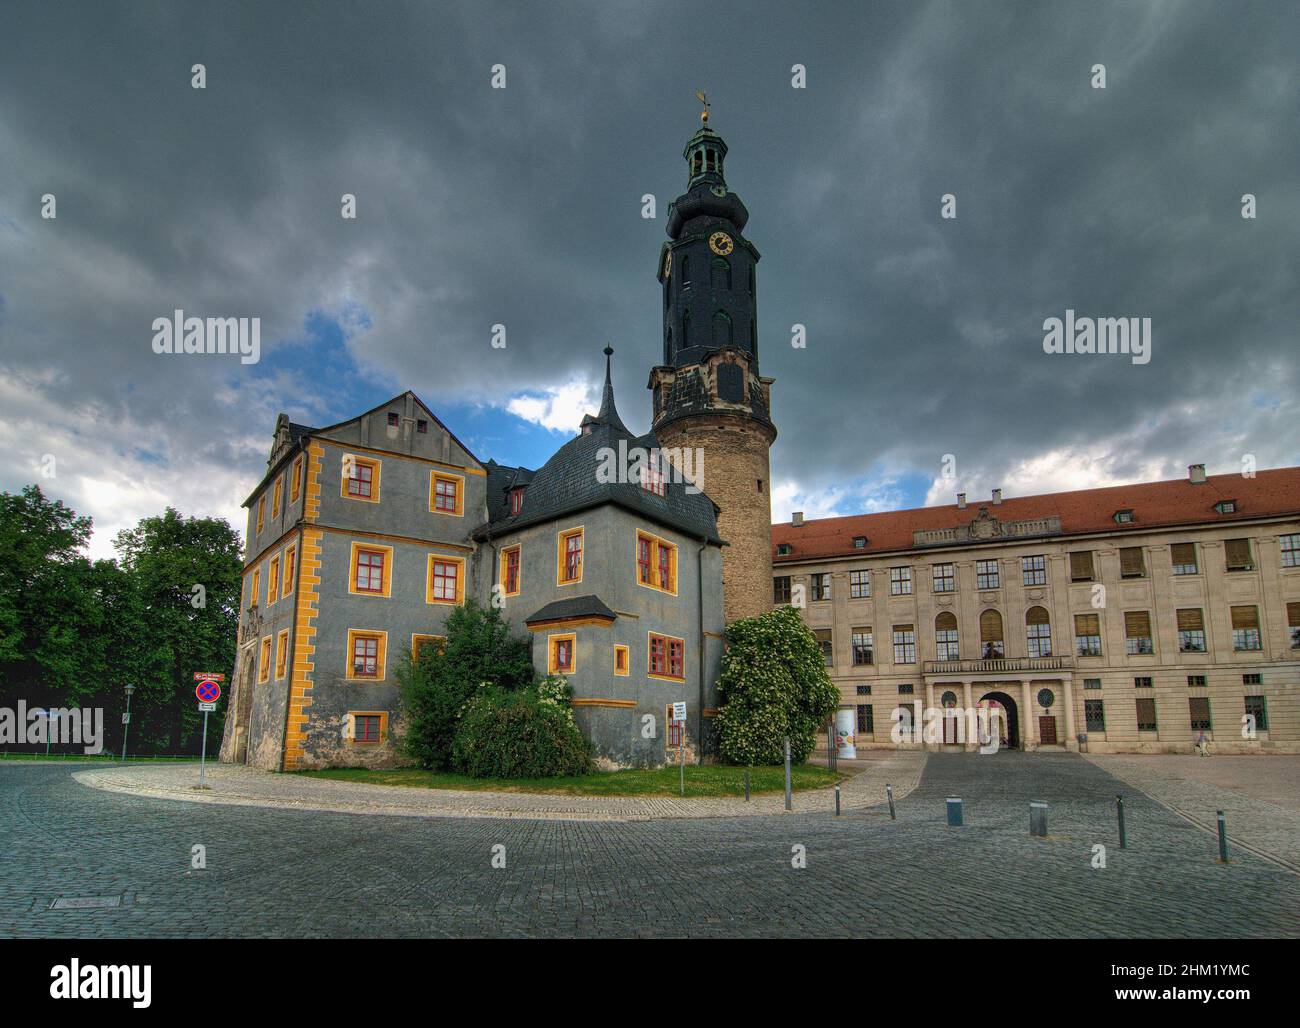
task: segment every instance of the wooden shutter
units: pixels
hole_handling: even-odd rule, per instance
[[[1121,573],[1122,577],[1141,577],[1145,575],[1144,552],[1141,547],[1126,547],[1120,549]]]
[[[1172,564],[1176,566],[1196,566],[1196,560],[1195,543],[1178,543],[1171,546],[1171,552]]]
[[[1300,602],[1290,602],[1287,604],[1288,624],[1289,627],[1300,627]]]
[[[1099,614],[1075,614],[1075,630],[1076,636],[1100,636],[1100,627]]]
[[[1231,611],[1231,625],[1234,630],[1259,629],[1258,608],[1254,606],[1232,606]]]
[[[958,626],[957,620],[954,614],[950,612],[941,612],[936,619],[936,631],[956,631]]]
[[[1246,568],[1252,566],[1249,539],[1230,539],[1225,542],[1226,558],[1226,564],[1229,569]]]
[[[1177,627],[1179,631],[1203,631],[1203,622],[1202,609],[1177,609]]]
[[[1003,641],[1002,620],[998,611],[994,610],[986,610],[981,614],[980,619],[981,642],[983,643]]]
[[[1041,606],[1034,606],[1029,609],[1026,614],[1026,625],[1046,625],[1050,623],[1047,610]]]
[[[1126,638],[1149,638],[1151,634],[1150,615],[1145,611],[1124,612]]]
[[[1091,580],[1094,576],[1092,551],[1080,551],[1070,553],[1071,577],[1073,581]]]

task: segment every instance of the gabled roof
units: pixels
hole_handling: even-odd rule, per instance
[[[468,455],[475,465],[481,468],[486,466],[441,420],[412,390],[405,390],[368,410],[331,425],[309,430],[311,433],[321,435],[350,424],[391,405],[397,400],[410,396],[418,407]]]
[[[1200,484],[1182,479],[1065,492],[969,504],[964,510],[952,505],[811,520],[798,527],[783,522],[772,527],[773,560],[777,563],[915,549],[913,532],[942,530],[967,525],[980,516],[982,508],[1002,523],[1060,517],[1059,537],[1112,532],[1143,532],[1154,528],[1222,524],[1264,517],[1300,514],[1300,467],[1258,471],[1253,479],[1236,474],[1209,476]],[[1220,514],[1213,505],[1224,499],[1236,500],[1236,512]],[[1122,510],[1133,510],[1133,521],[1118,523],[1113,515]],[[853,536],[866,536],[866,549],[853,547]],[[776,557],[776,546],[790,545],[791,554]]]

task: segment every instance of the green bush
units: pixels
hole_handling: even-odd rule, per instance
[[[452,750],[454,769],[475,778],[539,778],[587,774],[594,770],[590,747],[576,727],[569,707],[534,688],[513,692],[485,686],[470,701],[455,733]]]
[[[406,753],[424,769],[445,770],[452,768],[452,743],[468,701],[483,687],[517,690],[531,686],[535,677],[528,640],[513,637],[497,609],[484,607],[471,599],[448,615],[445,644],[440,651],[426,646],[419,661],[405,659],[396,670],[401,699],[404,733],[401,740]]]
[[[792,762],[804,762],[813,749],[815,738],[839,705],[839,691],[828,677],[819,644],[797,610],[788,605],[755,617],[739,620],[726,627],[727,647],[722,658],[718,692],[720,706],[714,724],[719,736],[719,754],[728,763],[763,765],[784,762],[783,738],[790,738]]]

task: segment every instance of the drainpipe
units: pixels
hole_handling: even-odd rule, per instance
[[[705,654],[706,641],[704,631],[703,559],[708,543],[707,537],[701,537],[701,543],[697,551],[697,598],[699,645],[699,720],[697,740],[697,764],[702,764],[703,755],[705,699],[706,695],[705,674],[706,665]]]

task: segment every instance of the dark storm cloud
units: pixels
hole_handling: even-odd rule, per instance
[[[313,400],[312,367],[284,343],[276,377],[205,358],[166,360],[148,350],[151,319],[171,311],[262,316],[264,350],[301,337],[311,312],[357,319],[350,346],[363,373],[438,402],[491,402],[598,373],[600,346],[613,342],[621,409],[631,424],[647,424],[646,370],[660,358],[660,295],[654,274],[667,202],[685,186],[680,149],[696,126],[695,87],[710,89],[716,127],[731,145],[727,178],[752,210],[749,234],[761,251],[759,300],[763,373],[776,376],[774,478],[807,495],[865,476],[936,475],[946,452],[970,486],[1054,484],[1034,461],[1069,463],[1068,482],[1176,471],[1194,459],[1226,471],[1246,451],[1266,465],[1298,461],[1294,310],[1298,248],[1296,10],[1292,4],[895,4],[9,4],[0,42],[0,361],[15,378],[24,439],[76,409],[87,453],[100,445],[93,481],[126,474],[137,492],[212,502],[190,483],[208,468],[228,469],[231,489],[258,476],[275,410],[309,421],[337,413],[338,381]],[[1153,361],[1043,355],[1041,323],[1070,307],[1089,316],[1151,316],[1155,338]],[[26,456],[3,468],[7,488],[29,478]],[[39,219],[39,197],[58,194],[58,221]],[[358,221],[338,217],[343,192],[358,196]],[[1238,216],[1244,192],[1259,196],[1258,220]],[[940,220],[940,196],[957,195],[958,219]],[[657,196],[660,218],[640,219],[642,194]],[[208,89],[189,88],[193,63],[207,65]],[[789,347],[792,324],[808,326],[808,349]],[[1089,87],[1092,64],[1107,65],[1107,90]],[[790,88],[792,64],[807,65],[808,89]],[[506,65],[508,88],[490,89],[491,65]],[[493,324],[507,325],[507,349],[489,347]],[[143,468],[128,457],[136,448],[163,455]]]

